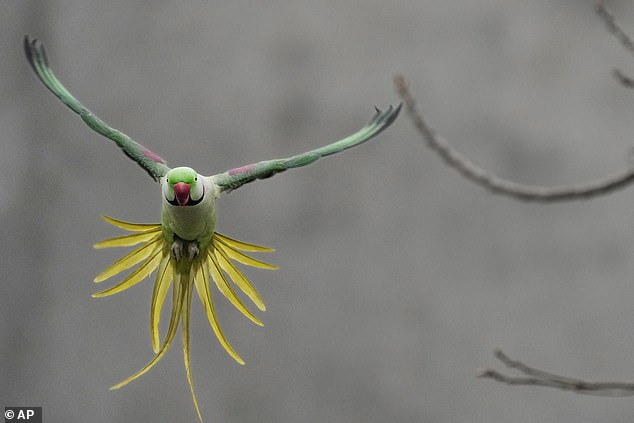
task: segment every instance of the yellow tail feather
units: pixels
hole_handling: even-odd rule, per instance
[[[218,323],[213,304],[213,300],[210,288],[209,276],[204,268],[202,264],[198,267],[195,279],[195,284],[198,295],[204,307],[210,324],[218,340],[232,358],[240,364],[244,365],[245,363],[243,359],[239,356],[227,341]],[[213,273],[218,270],[214,267],[210,267],[214,278],[219,277],[214,274]]]
[[[254,323],[260,326],[264,326],[262,322],[248,310],[237,296],[231,286],[222,272],[221,267],[220,267],[216,258],[213,254],[209,253],[207,259],[206,263],[209,268],[214,267],[217,271],[213,273],[221,276],[218,279],[214,278],[217,287],[222,294],[241,312]]]
[[[232,280],[251,300],[261,311],[265,311],[266,308],[259,294],[255,288],[246,277],[230,260],[226,253],[221,249],[215,249],[214,251],[209,253],[214,255],[218,261],[221,267],[229,276]]]
[[[160,350],[148,364],[136,373],[110,388],[110,390],[118,389],[148,372],[164,355],[171,343],[175,335],[181,315],[181,309],[183,302],[183,287],[180,280],[173,284],[173,305],[170,322],[166,339]]]
[[[150,257],[133,272],[120,283],[110,288],[92,295],[93,298],[109,296],[127,289],[138,283],[151,274],[159,265],[162,258],[161,254],[161,245],[157,245],[154,250],[152,250]]]
[[[273,248],[252,244],[241,241],[235,239],[222,234],[216,232],[214,234],[214,238],[217,238],[233,248],[243,251],[252,252],[271,252],[275,251]]]
[[[152,297],[150,312],[150,328],[153,352],[158,353],[160,346],[160,341],[159,326],[162,307],[173,278],[173,269],[170,258],[169,252],[164,251],[162,259],[157,272]]]
[[[156,229],[143,232],[107,239],[99,242],[93,245],[94,249],[98,249],[116,247],[124,247],[136,245],[136,244],[147,241],[154,237],[157,232],[161,230],[160,228]]]
[[[121,272],[130,268],[149,257],[154,252],[157,245],[161,246],[163,239],[163,233],[158,233],[145,244],[131,252],[111,265],[98,275],[95,277],[94,282],[100,282],[109,278]]]
[[[278,266],[273,265],[253,258],[246,255],[224,243],[222,239],[218,238],[219,243],[215,243],[216,246],[224,251],[228,256],[237,261],[243,264],[254,267],[271,270],[275,270],[279,269]]]
[[[102,218],[107,222],[115,226],[125,230],[136,232],[141,232],[161,228],[161,224],[137,224],[123,221],[115,219],[105,215],[102,215]]]
[[[185,288],[185,291],[183,297],[184,302],[182,310],[182,337],[184,361],[187,377],[193,401],[198,417],[201,423],[203,422],[202,417],[194,390],[193,382],[190,365],[190,338],[189,334],[191,302],[193,289],[192,284],[192,273],[189,277],[189,280]]]

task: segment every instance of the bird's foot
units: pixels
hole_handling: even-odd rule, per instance
[[[187,246],[187,250],[190,262],[191,261],[193,260],[197,257],[199,253],[198,243],[195,241],[191,242],[189,242]]]
[[[171,249],[171,254],[175,261],[180,261],[183,255],[184,245],[183,246],[184,242],[179,238],[175,238],[172,244]]]
[[[186,258],[190,261],[194,260],[199,254],[199,250],[197,241],[187,241],[177,237],[175,237],[171,247],[171,252],[172,256],[178,263],[181,259]]]

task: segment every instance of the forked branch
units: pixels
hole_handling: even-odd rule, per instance
[[[423,116],[417,109],[416,101],[410,92],[407,81],[403,75],[397,74],[394,79],[397,92],[405,105],[405,109],[417,130],[429,148],[436,152],[444,161],[448,165],[458,171],[466,178],[496,194],[506,195],[523,201],[550,202],[567,201],[585,199],[607,194],[625,187],[634,181],[634,165],[600,179],[586,183],[569,185],[547,186],[530,185],[522,184],[501,178],[479,167],[457,151],[428,124]],[[613,14],[604,4],[603,0],[597,0],[595,10],[604,22],[609,32],[614,35],[624,48],[634,56],[634,42],[616,21]],[[617,69],[613,71],[616,78],[623,86],[634,88],[634,79],[626,75],[621,71]]]
[[[518,371],[523,376],[512,376],[504,374],[492,368],[486,368],[478,370],[478,377],[492,379],[496,381],[510,385],[539,386],[553,388],[570,391],[577,393],[598,396],[621,397],[634,396],[634,383],[614,382],[591,382],[573,378],[558,375],[531,367],[519,361],[513,360],[499,349],[494,352],[496,358],[500,361],[507,367]]]

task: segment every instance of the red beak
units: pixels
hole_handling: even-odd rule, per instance
[[[175,193],[176,200],[180,206],[185,206],[189,200],[190,185],[183,182],[180,182],[175,184],[173,188]]]

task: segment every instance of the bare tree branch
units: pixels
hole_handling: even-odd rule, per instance
[[[609,32],[616,37],[621,44],[630,54],[634,55],[634,42],[631,38],[616,21],[614,15],[604,4],[604,0],[597,0],[595,7],[595,11],[604,22]],[[614,69],[613,74],[617,80],[624,86],[630,88],[634,88],[634,79],[626,75],[618,69]]]
[[[599,396],[620,397],[634,396],[634,383],[614,382],[590,382],[562,376],[547,372],[528,366],[522,362],[510,359],[505,353],[498,349],[494,353],[496,358],[502,362],[508,368],[517,370],[525,376],[509,376],[490,368],[480,369],[478,372],[478,377],[492,379],[510,385],[538,386],[555,388],[562,390],[572,391],[576,393]]]
[[[404,104],[406,111],[417,130],[429,148],[433,150],[444,160],[446,164],[460,172],[464,177],[496,194],[501,194],[525,201],[548,202],[566,201],[586,199],[607,194],[625,187],[634,181],[634,167],[630,167],[601,179],[582,184],[551,186],[526,185],[500,178],[479,167],[457,151],[433,129],[427,124],[422,114],[418,112],[415,99],[410,93],[406,79],[403,75],[397,74],[394,78],[396,89]]]

